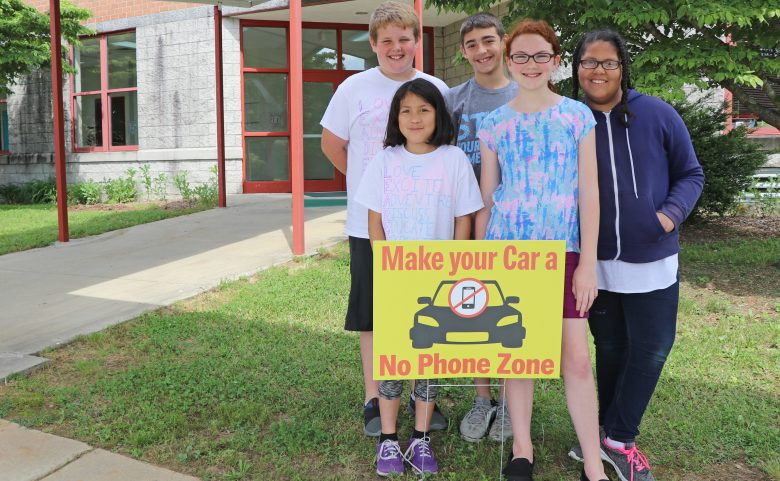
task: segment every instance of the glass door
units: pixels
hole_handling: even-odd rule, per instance
[[[335,86],[331,81],[304,81],[303,86],[304,168],[304,190],[309,191],[324,191],[345,190],[344,176],[337,171],[321,150],[322,129],[320,122],[334,92]]]

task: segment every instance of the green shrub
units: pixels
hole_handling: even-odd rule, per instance
[[[167,196],[167,175],[164,173],[160,173],[154,180],[154,185],[153,187],[154,193],[158,199],[165,201]]]
[[[182,171],[174,176],[174,183],[179,192],[183,201],[190,202],[193,198],[194,193],[191,187],[187,178],[188,174],[187,171]]]
[[[2,197],[5,203],[12,204],[43,204],[56,203],[57,197],[55,179],[51,178],[46,180],[36,180],[21,184],[9,184],[0,186],[0,197]]]
[[[153,179],[150,172],[151,169],[150,164],[144,164],[140,167],[140,171],[142,176],[142,180],[145,190],[146,200],[149,201],[153,190]]]
[[[91,179],[84,182],[74,184],[69,187],[68,192],[69,202],[76,204],[80,204],[93,205],[101,202],[102,198],[103,188],[101,184]]]
[[[218,180],[217,167],[215,164],[210,170],[211,174],[212,174],[207,182],[194,188],[193,193],[199,204],[206,206],[217,206],[219,192],[218,189]]]
[[[24,189],[28,190],[30,202],[37,204],[47,204],[56,203],[57,199],[56,182],[54,178],[50,178],[46,180],[35,180],[28,183],[24,184]]]
[[[691,216],[692,220],[714,214],[722,216],[732,210],[739,203],[740,194],[750,187],[756,170],[767,162],[767,152],[760,150],[760,145],[747,137],[748,131],[743,127],[731,130],[726,134],[722,134],[728,115],[724,105],[715,107],[675,101],[673,105],[682,117],[690,133],[696,154],[705,174],[705,183],[703,192]]]
[[[5,184],[0,186],[0,198],[4,203],[11,204],[24,204],[31,203],[27,192],[21,184]]]
[[[136,201],[138,197],[138,189],[135,180],[136,169],[128,168],[126,172],[126,177],[110,180],[104,180],[105,186],[105,191],[108,203],[124,203]]]

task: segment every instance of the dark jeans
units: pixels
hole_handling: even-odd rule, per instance
[[[601,290],[590,311],[589,326],[594,338],[596,349],[596,367],[599,403],[599,423],[604,426],[607,434],[612,439],[623,442],[633,441],[639,433],[640,422],[654,391],[675,338],[679,291],[679,280],[670,287],[646,293],[624,294]]]

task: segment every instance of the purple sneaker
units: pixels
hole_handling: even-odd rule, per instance
[[[402,475],[404,472],[404,463],[399,443],[388,439],[381,443],[377,443],[377,467],[376,471],[379,476],[387,476],[397,474]]]
[[[417,473],[422,474],[428,473],[433,474],[438,473],[438,465],[430,445],[430,438],[426,436],[422,438],[411,438],[409,446],[405,452],[404,456],[409,462]]]

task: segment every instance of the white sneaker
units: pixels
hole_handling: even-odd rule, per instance
[[[491,422],[494,418],[496,414],[496,407],[492,400],[476,397],[472,408],[465,416],[461,422],[460,427],[461,436],[467,441],[472,442],[477,442],[487,434]]]

